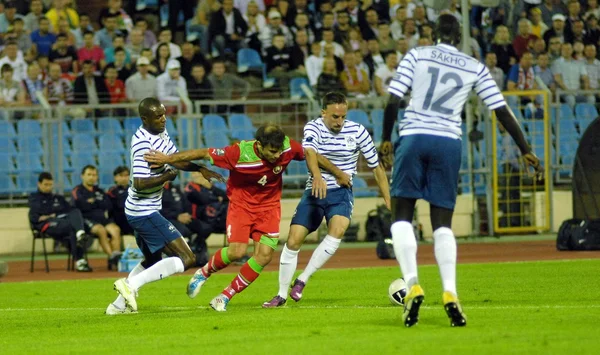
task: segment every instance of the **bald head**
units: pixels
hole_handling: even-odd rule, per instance
[[[153,134],[159,134],[165,131],[166,125],[166,109],[159,100],[153,97],[149,97],[142,100],[139,105],[138,109],[140,117],[143,123],[143,127],[149,132]]]

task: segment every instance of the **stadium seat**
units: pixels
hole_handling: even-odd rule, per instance
[[[62,121],[62,129],[61,133],[63,137],[67,138],[71,138],[72,134],[72,133],[66,121]],[[52,134],[54,140],[58,135],[58,127],[59,127],[58,123],[52,123],[51,125],[52,129]]]
[[[24,171],[40,173],[44,170],[41,159],[41,155],[37,153],[28,153],[20,152],[16,158],[17,166],[17,170],[21,172]]]
[[[15,192],[16,189],[13,182],[11,177],[8,174],[0,172],[0,194],[6,195]]]
[[[102,135],[107,134],[115,135],[119,137],[124,137],[124,131],[119,120],[115,118],[107,117],[98,119],[98,133]]]
[[[100,152],[103,154],[107,152],[114,152],[123,153],[126,151],[121,138],[118,136],[110,134],[101,135],[99,139],[99,143]]]
[[[353,181],[353,195],[356,197],[373,197],[378,196],[378,192],[374,190],[369,188],[365,180],[359,177],[355,176],[352,181]]]
[[[200,135],[198,134],[199,124],[199,120],[191,118],[186,118],[180,117],[177,121],[177,128],[181,129],[182,133],[176,140],[178,143],[178,149],[181,150],[200,148],[203,146]]]
[[[569,105],[567,104],[561,104],[558,112],[560,117],[559,118],[560,120],[567,119],[575,119],[574,114],[573,116],[573,111]]]
[[[125,132],[132,132],[132,134],[142,125],[142,121],[140,117],[130,117],[125,119],[123,124]]]
[[[366,128],[372,128],[372,125],[366,112],[362,110],[358,109],[350,109],[347,113],[347,119],[354,122],[358,123],[362,125]]]
[[[518,107],[514,106],[509,106],[511,110],[514,114],[517,119],[519,120],[523,120],[523,116],[522,112]]]
[[[62,142],[62,151],[65,156],[69,156],[72,152],[72,150],[69,141],[67,137],[63,137]],[[59,154],[59,140],[55,137],[54,136],[52,143],[52,150],[55,154]]]
[[[575,112],[577,120],[592,120],[598,117],[598,112],[595,106],[587,103],[580,103],[575,106]]]
[[[26,136],[29,137],[42,137],[42,129],[39,121],[31,119],[22,119],[17,122],[17,127],[18,135],[22,137]]]
[[[31,171],[21,171],[17,177],[16,191],[20,193],[25,193],[27,194],[35,192],[37,189],[37,184],[38,174]]]
[[[262,71],[263,81],[263,87],[268,88],[272,87],[276,81],[274,79],[267,76],[266,70],[266,66],[262,60],[260,54],[256,51],[252,49],[247,48],[243,48],[237,51],[237,65],[238,73],[246,73],[249,69],[253,69]]]
[[[71,157],[71,164],[74,170],[74,174],[79,175],[83,167],[87,165],[92,165],[96,166],[96,160],[95,155],[90,152],[86,151],[75,151]],[[74,179],[72,180],[79,181],[78,179]]]
[[[39,153],[42,154],[43,150],[42,144],[39,137],[33,136],[19,136],[18,141],[18,148],[19,152]]]
[[[295,78],[291,79],[289,84],[290,92],[290,96],[292,100],[298,100],[296,99],[306,98],[307,96],[303,90],[301,85],[306,85],[306,87],[310,88],[310,85],[307,79],[303,77],[298,77],[300,78]]]
[[[12,173],[15,172],[15,168],[13,160],[13,154],[7,153],[0,153],[0,174]]]
[[[231,131],[231,137],[235,139],[242,140],[253,140],[254,138],[254,130],[242,129],[235,129]]]
[[[567,120],[560,120],[558,126],[558,132],[557,132],[561,140],[566,139],[575,139],[575,140],[580,136],[578,132],[574,123],[574,121],[566,119]]]
[[[579,119],[578,122],[579,129],[580,135],[581,136],[584,134],[587,128],[593,121],[593,119]]]
[[[384,110],[382,109],[373,109],[371,112],[370,117],[371,115],[371,121],[374,127],[381,126],[383,126],[384,116]]]
[[[212,132],[209,136],[205,136],[205,143],[207,147],[216,148],[221,148],[230,145],[230,143],[229,139],[227,135],[223,133]]]
[[[17,150],[13,141],[12,137],[4,136],[0,136],[0,153],[16,154]]]
[[[231,114],[229,117],[228,121],[230,130],[239,129],[247,129],[254,130],[254,127],[251,118],[244,114]]]
[[[0,120],[0,137],[5,137],[3,136],[9,137],[13,139],[17,136],[17,134],[13,124],[11,122],[4,120]]]
[[[73,134],[81,134],[83,133],[95,136],[96,135],[98,134],[94,125],[94,123],[92,119],[75,119],[70,122],[70,123]]]
[[[305,162],[295,161],[291,161],[287,167],[285,175],[283,176],[285,184],[290,184],[295,185],[299,187],[304,185],[308,177],[308,169]]]
[[[94,152],[99,151],[94,138],[92,135],[83,133],[73,134],[73,150],[77,152],[81,152],[85,151]]]
[[[175,138],[177,137],[179,133],[174,124],[173,119],[169,118],[167,118],[166,123],[166,129],[170,137]]]
[[[106,153],[99,154],[98,161],[99,159],[99,168],[103,170],[108,169],[112,175],[112,173],[116,167],[124,165],[125,163],[123,154],[115,152],[108,152]]]
[[[214,132],[221,132],[226,134],[229,131],[224,118],[218,115],[212,114],[208,114],[203,117],[202,122],[202,127],[205,138],[209,133],[211,134]]]

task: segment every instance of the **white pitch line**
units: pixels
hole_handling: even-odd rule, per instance
[[[503,306],[467,306],[464,310],[491,310],[514,309],[529,309],[533,310],[540,309],[581,309],[600,308],[600,305],[544,305],[540,306],[526,305],[507,305]],[[29,311],[52,312],[67,312],[90,311],[104,311],[106,308],[0,308],[0,312],[22,312]],[[400,307],[388,306],[366,306],[360,305],[350,306],[300,306],[282,307],[285,309],[312,309],[316,310],[331,309],[400,309]],[[157,308],[160,310],[170,310],[174,311],[208,309],[211,307],[199,306],[191,306],[187,307],[183,306],[175,307],[166,306]],[[421,309],[440,309],[441,305],[435,306],[422,306]],[[262,307],[251,307],[251,309],[262,309]]]

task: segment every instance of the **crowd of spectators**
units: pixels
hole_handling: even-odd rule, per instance
[[[450,13],[462,21],[460,0],[450,0],[448,9],[436,11],[416,1],[404,0],[231,0],[168,1],[167,25],[155,31],[150,30],[160,20],[149,12],[138,13],[139,1],[109,0],[96,21],[87,14],[78,11],[75,0],[5,0],[0,7],[0,73],[0,106],[34,105],[40,103],[36,93],[41,92],[51,104],[83,103],[88,104],[134,102],[152,94],[165,101],[178,101],[181,90],[193,100],[230,99],[232,87],[241,89],[236,97],[246,98],[252,89],[249,83],[235,75],[236,52],[244,48],[253,49],[262,56],[269,77],[275,78],[282,95],[289,95],[288,84],[293,77],[305,77],[316,94],[334,90],[344,91],[351,97],[385,96],[396,65],[411,48],[434,44],[433,26],[440,13]],[[488,65],[498,85],[504,90],[524,90],[540,88],[540,81],[550,90],[598,90],[600,78],[599,44],[600,30],[598,23],[600,11],[597,0],[500,0],[499,7],[487,8],[473,5],[469,10],[472,39],[468,44],[468,53]],[[578,102],[596,103],[596,96],[569,93],[560,98],[571,106]],[[177,23],[181,16],[186,24]]]

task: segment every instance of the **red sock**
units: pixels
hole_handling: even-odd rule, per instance
[[[227,247],[218,250],[209,260],[209,261],[202,269],[203,274],[207,277],[230,264],[230,262],[227,256]]]
[[[241,292],[249,286],[252,282],[256,280],[262,271],[263,267],[256,262],[252,256],[242,267],[239,274],[235,277],[230,285],[223,290],[222,294],[230,299],[236,294]]]

